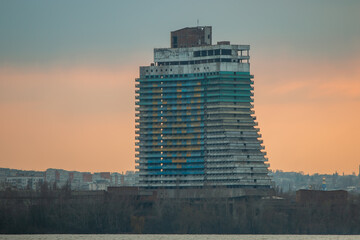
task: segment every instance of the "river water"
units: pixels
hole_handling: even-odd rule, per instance
[[[186,240],[253,240],[311,240],[328,240],[326,239],[334,240],[356,240],[360,239],[360,235],[165,235],[140,235],[132,234],[134,235],[119,234],[113,235],[109,234],[103,235],[96,235],[92,234],[86,235],[78,235],[56,234],[51,235],[0,235],[0,240]]]

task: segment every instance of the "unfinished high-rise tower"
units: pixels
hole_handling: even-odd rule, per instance
[[[154,49],[154,62],[149,66],[140,67],[140,77],[136,79],[136,161],[140,176],[140,187],[151,188],[193,188],[214,187],[237,188],[270,188],[271,181],[268,175],[268,167],[266,155],[255,119],[253,108],[253,77],[250,73],[249,53],[250,45],[232,45],[227,41],[219,42],[212,46],[212,28],[208,26],[179,29],[171,33],[171,48],[160,48]]]

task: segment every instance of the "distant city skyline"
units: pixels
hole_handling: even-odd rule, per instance
[[[209,1],[184,1],[180,6],[172,1],[64,1],[0,1],[0,167],[30,170],[43,170],[50,168],[95,172],[120,172],[135,169],[135,139],[135,79],[138,75],[138,66],[148,65],[152,60],[152,48],[170,46],[169,32],[178,29],[198,24],[213,26],[213,42],[230,39],[232,44],[251,44],[251,71],[255,78],[255,111],[269,158],[270,168],[309,173],[357,172],[360,161],[357,138],[360,134],[360,54],[359,1]]]

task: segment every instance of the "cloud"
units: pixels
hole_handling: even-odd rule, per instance
[[[275,63],[270,63],[265,60],[256,62],[255,77],[255,93],[257,102],[268,101],[276,103],[282,103],[286,102],[301,103],[317,102],[318,101],[331,103],[337,101],[343,102],[360,101],[360,69],[357,68],[360,64],[360,58],[351,58],[345,61],[339,63],[330,61],[320,63],[315,60],[310,60],[298,58],[292,58],[287,55],[283,56],[277,56]]]
[[[67,69],[21,69],[13,68],[0,70],[0,129],[0,152],[1,166],[25,169],[45,169],[49,167],[54,167],[86,171],[117,171],[134,169],[134,80],[136,68],[130,67],[126,69],[81,68]]]
[[[260,62],[255,73],[255,109],[272,169],[282,169],[286,171],[302,171],[312,173],[316,172],[331,173],[336,171],[341,172],[351,173],[358,167],[360,156],[356,147],[357,138],[360,134],[360,129],[358,125],[360,118],[360,72],[358,68],[360,61],[356,59],[352,59],[339,63],[324,62],[320,63],[292,58],[290,62],[277,59],[282,68],[273,68],[262,64],[270,64],[266,62]]]
[[[305,82],[296,81],[294,82],[290,82],[282,84],[275,85],[274,88],[269,91],[271,94],[282,95],[286,95],[291,94],[295,92],[303,90],[303,89],[308,87],[308,84]]]
[[[104,114],[114,112],[126,112],[133,111],[134,101],[134,78],[136,75],[137,68],[132,67],[119,69],[93,68],[82,68],[65,69],[57,68],[53,69],[13,68],[4,68],[0,69],[0,103],[13,102],[32,103],[33,107],[40,108],[49,111],[56,111],[69,112],[77,114],[85,113],[92,114]]]
[[[355,76],[356,79],[343,79],[320,83],[317,87],[317,93],[324,97],[334,97],[339,98],[339,97],[343,98],[356,100],[360,100],[360,74],[359,76]]]

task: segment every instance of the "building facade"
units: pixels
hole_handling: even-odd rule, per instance
[[[154,62],[149,66],[140,66],[140,77],[136,79],[136,167],[139,171],[139,181],[140,187],[151,188],[190,188],[215,187],[238,188],[270,188],[271,182],[268,171],[267,159],[254,115],[253,107],[253,77],[250,73],[249,53],[250,45],[232,45],[226,41],[211,45],[211,27],[184,28],[171,33],[171,48],[164,48],[154,49]],[[192,33],[191,37],[185,36]]]

